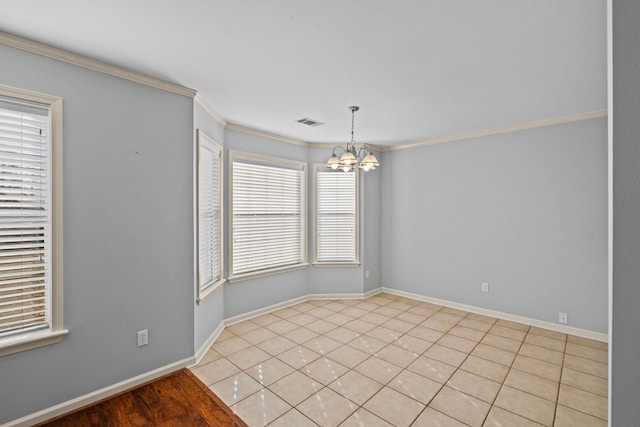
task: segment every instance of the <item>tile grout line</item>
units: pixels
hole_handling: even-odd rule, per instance
[[[434,396],[430,401],[426,403],[418,401],[410,396],[408,396],[404,393],[398,392],[411,399],[421,404],[424,404],[425,406],[416,416],[411,422],[410,426],[411,425],[419,418],[426,409],[428,405],[442,389],[445,385],[446,384],[442,384],[442,385],[434,395]],[[388,381],[384,384],[382,384],[383,389],[385,387],[406,370],[407,370],[409,365],[406,366],[408,367],[405,367]],[[362,405],[363,408],[365,404],[376,396],[380,391],[378,391],[367,399]],[[434,343],[417,356],[415,360],[416,360],[435,344],[435,341]],[[442,307],[426,318],[425,322],[427,320],[437,313],[441,311],[443,307]],[[408,332],[414,329],[420,325],[415,325],[414,327],[410,329],[401,336],[407,335]],[[381,416],[376,414],[373,415],[375,415],[387,422],[391,423],[391,421],[385,419]],[[394,345],[392,343],[388,343],[383,349],[389,346],[390,346]],[[369,357],[370,359],[376,355],[374,354]],[[397,314],[399,315],[405,312],[407,312],[407,310],[406,310],[401,313]],[[392,362],[387,362],[392,364],[395,366],[399,366],[392,363]],[[419,323],[422,324],[424,321]],[[418,374],[416,373],[416,375],[420,375]],[[394,316],[392,319],[395,318]],[[437,331],[440,332],[442,331]]]
[[[419,416],[428,408],[430,404],[447,385],[450,380],[458,371],[462,365],[468,358],[473,350],[477,347],[481,340],[485,337],[488,332],[485,332],[482,338],[476,344],[467,355],[463,361],[456,368],[434,395],[428,403],[426,403],[425,407],[418,416],[413,420],[412,424],[416,421]],[[443,332],[443,334],[434,344],[436,344],[464,319],[467,318],[468,313],[447,330]],[[463,424],[463,421],[435,409],[431,408],[432,409],[444,414],[446,416],[455,419]],[[443,347],[450,348],[445,346]]]
[[[366,312],[365,309],[355,307],[368,299],[363,299],[356,303],[348,304],[341,303],[338,299],[321,305],[304,302],[287,307],[268,314],[275,315],[279,320],[264,325],[253,321],[249,319],[246,320],[257,327],[244,332],[236,333],[229,329],[228,332],[232,335],[224,340],[237,337],[247,342],[250,346],[224,356],[219,353],[220,357],[225,359],[236,368],[240,369],[240,373],[244,373],[248,375],[246,371],[259,364],[265,362],[260,362],[246,369],[242,369],[227,358],[234,354],[252,348],[260,349],[259,344],[273,338],[278,337],[288,340],[296,345],[291,348],[302,347],[314,352],[311,348],[303,345],[314,339],[321,337],[335,341],[340,344],[339,346],[318,354],[318,358],[314,360],[326,359],[347,369],[345,372],[338,376],[333,375],[331,381],[326,385],[310,376],[305,372],[301,370],[305,365],[300,368],[296,368],[278,357],[278,356],[289,350],[282,351],[276,354],[267,353],[270,357],[266,360],[276,359],[282,362],[294,371],[271,383],[273,384],[297,371],[322,386],[313,394],[306,398],[295,406],[282,399],[290,408],[294,409],[306,418],[312,421],[306,414],[298,410],[297,407],[311,397],[327,388],[334,391],[328,386],[338,380],[352,371],[360,373],[354,370],[359,366],[375,357],[382,362],[387,363],[400,369],[397,374],[393,375],[390,379],[383,384],[367,375],[364,376],[382,386],[382,388],[377,391],[361,404],[351,401],[345,396],[339,393],[338,394],[354,405],[354,409],[339,423],[342,424],[360,409],[367,410],[364,405],[376,396],[383,388],[388,388],[397,392],[406,397],[425,406],[410,423],[414,423],[430,406],[429,405],[448,384],[453,376],[460,371],[466,372],[474,375],[478,375],[461,367],[469,358],[478,346],[482,343],[492,348],[499,350],[512,352],[489,343],[483,343],[483,340],[490,334],[505,339],[516,340],[510,337],[497,334],[491,332],[498,323],[498,318],[491,322],[483,322],[490,325],[488,329],[484,331],[468,327],[459,323],[466,319],[482,322],[482,320],[476,319],[469,317],[472,313],[457,310],[458,313],[466,313],[445,330],[437,330],[421,325],[439,313],[443,313],[458,317],[455,313],[451,313],[444,311],[446,307],[428,303],[427,310],[431,310],[435,307],[439,308],[427,316],[420,313],[409,311],[412,309],[420,306],[420,302],[413,304],[403,302],[406,298],[384,298],[389,300],[387,303],[381,304],[370,302],[368,303],[378,305],[375,309],[370,307],[368,312],[357,317],[343,312],[352,308],[357,308]],[[453,372],[438,388],[431,399],[427,402],[420,401],[408,395],[389,386],[398,376],[407,371],[416,375],[421,376],[422,375],[407,369],[410,365],[421,357],[428,357],[424,355],[436,344],[448,349],[466,353],[464,359],[456,366],[445,364],[454,368]],[[366,352],[367,356],[352,367],[346,366],[330,357],[329,354],[345,346],[355,348],[350,344],[360,337],[365,337],[378,340],[384,344],[381,348],[375,351],[371,350]],[[441,342],[444,337],[450,336],[469,341],[475,341],[462,336],[451,334],[451,331],[457,326],[468,328],[484,334],[481,337],[469,351],[463,350],[449,346]],[[310,324],[320,320],[327,321],[314,315],[309,314],[310,311],[333,304],[340,304],[345,307],[338,307],[338,310],[330,309],[324,309],[332,312],[328,317],[339,314],[350,319],[342,322],[328,321],[333,326],[329,329],[321,332],[306,327]],[[500,387],[491,402],[483,401],[490,405],[489,410],[485,416],[483,422],[486,422],[498,396],[504,387],[509,374],[514,370],[521,372],[521,370],[514,367],[515,361],[520,354],[528,336],[534,335],[546,338],[555,339],[555,338],[543,334],[541,335],[534,332],[531,327],[528,327],[523,338],[514,354],[514,356],[509,365],[498,364],[508,368],[506,375],[500,384]],[[274,337],[254,343],[244,339],[242,336],[256,329],[263,329],[274,333],[268,326],[279,321],[286,321],[296,326],[288,330],[281,332],[276,332]],[[377,357],[383,350],[394,348],[411,352],[414,356],[413,360],[406,366],[397,364]],[[565,373],[565,361],[567,353],[567,347],[569,342],[567,334],[564,334],[564,345],[562,355],[561,370],[555,402],[554,408],[553,419],[555,420],[559,404],[559,395],[563,377]],[[420,353],[406,346],[397,345],[399,341],[405,336],[431,344]],[[429,341],[417,336],[409,335],[409,333],[418,327],[423,327],[441,334],[439,338],[434,342]],[[317,335],[316,337],[300,343],[286,337],[285,334],[299,329],[309,331]],[[354,338],[346,342],[333,338],[327,334],[340,328],[346,329],[358,335]],[[345,325],[354,320],[359,320],[363,322],[371,323],[374,326],[363,333],[349,328]],[[380,339],[368,334],[378,328],[383,328],[393,333],[391,342],[384,339]],[[392,320],[406,323],[411,326],[408,330],[397,330],[385,325]],[[302,314],[314,318],[313,321],[302,323],[302,324],[288,320]],[[379,323],[360,319],[369,314],[376,314],[387,319]],[[280,397],[277,393],[273,392],[270,388],[257,381],[262,388],[258,391],[253,393],[234,403],[235,405],[248,398],[264,390],[268,390],[276,396]],[[425,319],[420,321],[398,318],[404,314],[410,314]],[[298,314],[291,314],[284,317],[273,313],[287,310],[293,310]],[[386,308],[399,311],[394,314],[388,314],[376,313],[381,309]],[[272,420],[269,424],[272,424],[282,417],[292,409],[289,409]],[[396,302],[406,305],[404,308],[390,307],[388,306]],[[304,311],[294,308],[302,304],[312,305],[315,307],[305,307]],[[578,358],[600,363],[597,359],[592,359],[578,355],[574,355]],[[497,363],[493,360],[487,359],[481,356],[474,356],[489,362]],[[577,389],[599,396],[599,394],[577,387]],[[516,389],[530,395],[538,397],[537,395],[522,390]],[[531,358],[541,362],[550,363],[536,357]],[[499,325],[505,328],[520,330],[516,328],[510,328],[509,326]],[[537,377],[544,379],[548,378],[532,373]],[[217,382],[223,381],[231,377],[230,376],[219,380]],[[384,419],[379,415],[374,412],[374,416]],[[528,344],[538,347],[545,348],[536,344]],[[576,371],[587,375],[591,375],[578,370]],[[466,394],[465,392],[455,389],[458,392]],[[519,414],[514,414],[522,417],[527,418]],[[255,380],[250,374],[249,377]],[[583,413],[575,408],[574,410]],[[452,415],[444,414],[449,417]],[[593,350],[600,350],[596,348]]]
[[[407,367],[402,368],[402,367],[395,364],[391,362],[388,362],[380,358],[384,362],[389,363],[396,367],[397,367],[402,369],[396,375],[391,378],[385,383],[381,383],[374,379],[368,378],[382,386],[380,390],[372,395],[360,405],[354,402],[349,401],[357,405],[357,409],[350,414],[343,420],[342,420],[340,424],[344,423],[352,414],[356,412],[360,409],[367,410],[364,406],[372,399],[383,389],[389,385],[394,379],[407,369]],[[350,369],[350,371],[353,371],[359,366],[377,355],[377,353],[381,351],[386,348],[393,346],[394,341],[405,335],[411,330],[420,325],[416,324],[410,329],[403,333],[399,331],[391,330],[403,334],[399,337],[390,342],[385,342],[385,346],[376,352],[370,353],[368,357]],[[411,308],[407,308],[389,319],[390,320],[394,319],[401,315],[402,313],[406,313]],[[416,417],[412,420],[412,424],[422,413],[427,407],[429,403],[426,403],[425,408],[418,413]],[[412,397],[400,392],[397,392],[423,405],[424,403],[412,398]],[[376,338],[366,334],[376,328],[374,328],[366,332],[360,334],[359,337],[365,335],[371,338]],[[444,308],[444,307],[439,308],[436,312],[425,318],[425,321]],[[385,421],[390,423],[391,421],[384,419],[381,415],[373,414],[375,416]],[[421,353],[416,358],[425,353],[429,349],[427,348]],[[387,322],[383,322],[383,323],[376,325],[376,327],[380,327]],[[338,378],[336,380],[347,374],[349,371],[348,371]],[[444,383],[438,390],[438,392],[444,387]],[[349,346],[349,342],[342,345],[346,345]],[[392,302],[385,304],[385,306],[390,304]],[[373,311],[373,312],[377,311],[380,307],[379,308]],[[390,389],[392,390],[396,391],[398,390]],[[357,336],[354,340],[358,338]],[[433,396],[437,395],[437,393]],[[387,317],[389,316],[384,316]],[[391,328],[386,328],[389,329]]]
[[[300,368],[296,369],[294,366],[288,365],[294,369],[294,372],[298,372],[306,376],[310,379],[317,382],[323,386],[313,394],[296,405],[292,405],[288,402],[284,401],[288,404],[295,410],[304,416],[308,419],[313,423],[317,424],[312,420],[304,413],[298,410],[297,407],[301,404],[306,401],[314,395],[320,392],[325,389],[333,390],[329,388],[329,385],[325,385],[321,383],[321,382],[306,374],[306,372],[301,372]],[[328,321],[330,323],[335,326],[335,327],[322,333],[315,331],[305,327],[307,325],[312,322],[302,325],[298,325],[299,328],[303,328],[311,331],[318,334],[318,336],[327,337],[325,338],[332,339],[332,338],[326,335],[326,333],[335,330],[340,327],[343,327],[343,325],[339,325],[332,322]],[[350,400],[344,396],[340,395],[342,397],[346,399],[351,403],[355,405],[355,410],[351,411],[340,423],[340,424],[344,423],[347,419],[361,408],[363,408],[363,405],[358,405],[357,403]],[[331,361],[340,365],[341,366],[345,366],[340,363],[328,357],[328,354],[335,350],[334,348],[333,350],[329,351],[325,354],[320,354],[320,358],[316,359],[317,361],[321,358],[325,358]],[[344,373],[333,380],[330,384],[336,381],[340,378],[345,375],[349,372],[355,369],[359,364],[349,369]],[[273,424],[277,419],[285,415],[288,411],[270,422],[269,425]],[[349,344],[340,342],[340,347],[347,345]],[[367,359],[364,359],[361,363],[374,356],[370,355]],[[355,339],[366,334],[361,334],[357,337],[353,339]],[[350,307],[347,307],[340,311],[342,311],[346,310]],[[299,346],[304,346],[301,344],[295,343]],[[275,392],[269,389],[273,393],[277,395]],[[337,311],[333,313],[341,313]],[[310,315],[314,318],[316,316]],[[286,337],[279,335],[286,339]],[[322,318],[317,320],[323,320]],[[345,368],[349,368],[346,365]],[[277,358],[277,356],[272,356]],[[277,382],[275,380],[274,384]],[[357,331],[353,331],[357,333]],[[353,316],[348,316],[351,317]],[[283,377],[284,378],[287,376]]]
[[[491,411],[495,405],[495,402],[503,388],[511,370],[514,369],[513,366],[517,357],[525,342],[526,338],[530,331],[532,327],[528,327],[526,331],[522,331],[526,333],[525,334],[511,363],[508,368],[509,368],[503,380],[500,385],[500,387],[494,398],[489,411],[487,415],[483,421],[483,425],[485,423]],[[537,422],[535,420],[531,420],[523,415],[519,414],[514,414],[529,420],[533,422]],[[498,406],[495,406],[501,409],[510,413],[514,413]],[[555,412],[554,414],[554,421],[555,423]]]
[[[556,397],[556,403],[554,407],[554,418],[553,416],[554,422],[555,422],[558,410],[558,405],[560,405],[559,399],[561,386],[565,368],[564,364],[566,356],[566,352],[568,341],[568,336],[566,336],[562,359],[560,377],[558,381],[558,389]]]
[[[417,415],[412,422],[412,423],[429,407],[428,405],[447,384],[448,383],[450,378],[460,369],[460,367],[469,356],[471,353],[484,338],[487,334],[488,335],[491,328],[484,332],[484,334],[480,340],[479,340],[471,351],[467,353],[467,356],[455,370],[452,374],[447,381],[445,381],[434,395],[432,399],[428,402],[417,402],[425,405],[425,408],[421,411]],[[445,336],[456,326],[460,323],[463,319],[468,318],[469,313],[465,314],[467,315],[461,317],[457,322],[447,329],[443,331],[436,331],[442,333],[442,336],[428,348],[426,349],[416,357],[416,359],[428,351],[429,348],[436,344]],[[413,328],[409,329],[407,332],[403,333],[403,336],[407,334],[411,329],[412,331],[415,327],[419,326],[425,321],[431,318],[436,314],[440,312],[445,308],[441,307],[429,316],[425,318],[425,320],[413,326]],[[386,387],[390,383],[398,376],[407,369],[407,367],[403,367],[401,371],[384,384],[381,384],[383,388]],[[358,366],[371,358],[376,356],[377,353],[372,353],[374,354],[371,354],[365,359],[353,368],[350,369],[353,370]],[[402,314],[402,313],[406,313],[410,308],[408,308],[403,311],[401,311],[394,316],[390,318],[390,320],[396,318]],[[373,395],[366,401],[361,405],[360,404],[356,410],[356,411],[361,408],[363,408],[366,403],[367,402],[373,398],[377,393]],[[393,341],[389,343],[388,343],[381,349],[377,352],[384,350],[383,349],[393,345]],[[387,322],[383,322],[383,323],[376,325],[376,327],[380,327]],[[492,328],[496,323],[496,320],[490,324]],[[360,336],[365,335],[369,337],[371,337],[366,333],[370,331],[361,334]],[[399,366],[391,362],[387,362],[395,366]],[[319,334],[325,336],[327,336],[325,334],[330,331],[327,331],[323,334]],[[374,312],[378,310],[380,307],[377,309],[372,311]],[[299,325],[300,327],[304,327],[304,325]],[[411,396],[407,396],[408,397],[413,399],[414,400]],[[449,348],[451,347],[444,346],[444,347]],[[348,345],[348,343],[346,344],[342,344],[344,345]],[[329,386],[324,386],[324,388],[325,388]],[[387,303],[386,305],[387,305],[391,303]],[[345,308],[344,310],[345,310],[349,308]],[[342,325],[338,325],[337,327],[338,327]],[[406,396],[403,392],[402,394]],[[474,320],[478,320],[476,319],[471,319]],[[393,331],[396,332],[400,332],[398,331]],[[292,308],[294,307],[296,306],[292,306]],[[483,323],[487,323],[489,322],[485,322]],[[452,350],[456,350],[458,349],[454,349]],[[345,374],[342,375],[346,375],[346,372]],[[451,313],[446,313],[449,314]],[[332,329],[333,330],[336,328]],[[483,331],[478,331],[481,332]],[[285,338],[287,337],[282,337]],[[443,344],[438,344],[441,345]],[[340,362],[335,362],[338,363]],[[384,420],[387,421],[389,420]]]
[[[398,376],[407,369],[405,368],[407,367],[403,368],[402,368],[400,372],[391,378],[390,380],[383,384],[374,379],[370,378],[368,378],[382,386],[382,388],[372,395],[360,405],[354,402],[359,407],[346,418],[339,423],[342,424],[354,413],[361,409],[365,410],[369,412],[364,406],[364,405],[372,399],[383,389],[389,384]],[[352,368],[349,370],[351,371],[355,370],[355,368],[361,365],[372,358],[376,356],[377,352],[372,353],[374,354],[369,354],[369,356],[365,359],[356,365]],[[385,341],[385,346],[381,348],[381,349],[377,351],[379,352],[388,347],[393,346],[393,342],[400,338],[398,338],[393,341],[386,343]],[[385,421],[386,422],[390,423],[392,422],[388,420],[377,414],[372,414],[375,416]],[[403,313],[406,313],[408,309],[402,311],[389,319],[391,320],[395,318]],[[362,334],[359,337],[363,335],[366,335],[371,338],[375,338],[368,335],[367,334],[367,333],[376,328],[374,328]],[[394,366],[399,367],[401,366],[396,365],[391,362],[388,362],[383,360],[383,362],[391,363]],[[381,327],[385,322],[381,323],[375,327]],[[416,419],[418,418],[423,411],[423,410],[417,415]],[[407,397],[413,399],[410,397],[403,393],[400,393]],[[408,330],[410,330],[414,329],[414,328],[419,325],[416,325],[412,328]],[[406,335],[406,333],[402,333],[401,337],[402,336]],[[347,374],[348,373],[344,373],[341,377]],[[389,304],[391,303],[386,303],[385,306]],[[374,311],[374,312],[378,310],[380,307],[379,308],[375,310]],[[394,332],[400,332],[395,330],[394,330]],[[412,424],[415,420],[415,419],[411,422]],[[343,344],[345,345],[349,345],[348,342],[347,344]],[[419,402],[417,403],[421,403],[423,402]],[[384,316],[387,317],[389,316]],[[357,336],[356,339],[358,338]],[[425,352],[421,353],[422,354]]]

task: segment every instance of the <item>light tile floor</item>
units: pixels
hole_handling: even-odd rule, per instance
[[[607,426],[607,344],[583,338],[386,294],[379,294],[364,300],[312,300],[227,327],[193,372],[250,426],[438,426],[524,426]]]

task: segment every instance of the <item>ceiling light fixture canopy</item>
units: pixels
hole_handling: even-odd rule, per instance
[[[360,170],[369,171],[376,169],[380,164],[378,160],[372,152],[369,144],[364,144],[358,148],[355,143],[354,138],[354,130],[355,112],[359,110],[359,106],[352,106],[348,107],[352,114],[351,135],[351,140],[345,147],[339,146],[334,147],[332,155],[326,163],[326,167],[336,170],[339,169],[347,173],[357,166]],[[336,154],[336,149],[340,149],[344,152],[339,159]]]

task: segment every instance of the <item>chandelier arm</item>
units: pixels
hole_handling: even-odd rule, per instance
[[[339,168],[346,172],[350,171],[353,168],[358,168],[365,171],[373,170],[379,166],[379,162],[373,153],[371,147],[368,143],[364,143],[359,147],[356,145],[354,132],[355,124],[355,113],[360,108],[356,106],[347,107],[352,113],[351,140],[344,146],[334,146],[331,158],[326,162],[326,167],[334,169],[334,170]],[[341,157],[338,162],[336,151],[339,147],[343,152]]]
[[[342,149],[343,153],[346,151],[344,147],[340,146],[336,146],[333,148],[332,155],[335,156],[336,154],[336,149]]]

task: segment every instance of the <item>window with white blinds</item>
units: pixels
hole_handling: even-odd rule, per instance
[[[53,254],[54,227],[62,219],[53,220],[52,198],[54,184],[52,171],[51,104],[61,102],[56,98],[44,97],[45,104],[3,95],[8,92],[12,95],[21,94],[19,90],[0,87],[0,355],[22,350],[27,348],[16,349],[12,343],[21,342],[29,337],[60,329],[61,312],[61,278],[57,281],[53,266],[54,261],[61,262],[61,253]],[[27,99],[40,97],[31,93],[25,92]]]
[[[200,301],[215,289],[223,281],[222,274],[223,257],[222,242],[222,148],[211,138],[199,129],[197,133],[198,147],[198,179],[197,183],[198,211],[198,301]]]
[[[358,175],[357,171],[346,172],[328,169],[323,165],[315,165],[314,170],[314,183],[315,207],[314,214],[315,250],[314,263],[319,264],[325,263],[332,264],[351,264],[358,263]]]
[[[231,174],[231,234],[231,279],[244,275],[254,275],[306,266],[306,163],[245,153],[231,152],[230,156]]]

